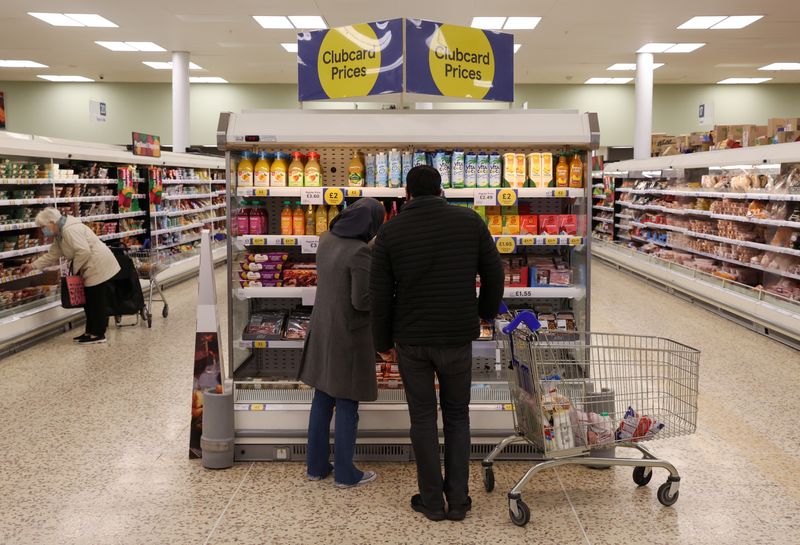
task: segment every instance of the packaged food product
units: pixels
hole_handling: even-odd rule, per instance
[[[258,263],[245,261],[240,263],[240,268],[244,271],[281,271],[284,266],[284,262],[262,262]]]
[[[266,340],[279,339],[283,330],[284,323],[286,316],[284,312],[261,312],[252,314],[248,323],[242,336],[243,340]]]
[[[248,262],[260,263],[269,262],[283,262],[287,261],[288,257],[288,253],[282,252],[269,252],[265,253],[254,253],[248,254],[246,258]]]
[[[285,187],[287,184],[287,166],[285,153],[277,152],[273,161],[270,167],[270,185],[274,187]]]
[[[292,216],[292,234],[296,236],[300,236],[305,235],[305,214],[301,205],[300,202],[297,202],[294,210]]]
[[[268,271],[270,270],[254,271],[244,270],[239,273],[240,279],[245,280],[281,280],[281,271]]]
[[[499,215],[487,215],[487,224],[490,234],[497,236],[502,235],[503,231],[503,216]]]
[[[304,287],[315,286],[317,283],[317,269],[304,269],[292,268],[283,270],[283,278],[284,286],[289,287]]]
[[[304,186],[315,187],[322,186],[323,182],[321,166],[319,162],[319,154],[313,151],[309,152],[307,161],[304,168]]]
[[[283,287],[283,282],[280,280],[240,280],[240,284],[242,288],[257,287]]]
[[[503,215],[502,218],[503,222],[502,233],[504,235],[520,235],[520,219],[518,215]]]
[[[375,186],[376,182],[375,162],[376,162],[374,154],[366,154],[365,159],[365,185],[370,187]]]
[[[476,158],[476,187],[484,188],[489,187],[489,155],[485,153],[479,153]]]
[[[489,157],[489,187],[502,187],[502,160],[500,154],[492,153]]]
[[[583,187],[584,180],[583,179],[583,164],[578,154],[575,154],[570,164],[569,186],[573,188],[579,188]]]
[[[397,188],[402,186],[402,166],[401,153],[395,147],[388,152],[388,162],[389,166],[388,175],[388,187]]]
[[[559,235],[559,215],[538,215],[539,233],[545,235]]]
[[[427,160],[426,153],[422,151],[415,151],[413,155],[413,164],[412,168],[417,166],[424,165],[428,164]]]
[[[525,187],[526,181],[526,158],[524,153],[517,153],[516,156],[516,166],[515,185],[512,185],[512,187],[519,188]]]
[[[527,160],[527,182],[530,187],[540,187],[542,172],[542,153],[534,152],[528,154],[526,158]]]
[[[517,154],[512,152],[503,154],[502,184],[503,187],[516,187],[516,183],[517,169],[516,164],[517,158]]]
[[[442,189],[451,187],[450,177],[451,171],[451,155],[442,151],[438,151],[434,156],[434,162],[433,166],[439,171],[441,178],[441,185]]]
[[[565,155],[561,155],[558,162],[556,166],[556,187],[569,187],[569,176],[570,170]]]
[[[464,187],[471,188],[477,187],[477,154],[469,152],[465,155],[464,164]]]
[[[539,235],[538,222],[538,217],[535,215],[520,215],[520,235]]]
[[[284,201],[283,206],[280,217],[280,235],[293,235],[293,212],[290,201]]]
[[[250,152],[244,151],[237,167],[237,175],[238,185],[241,187],[252,187],[254,182],[253,180],[254,168]]]
[[[305,339],[310,325],[311,315],[310,311],[306,310],[296,310],[291,313],[286,321],[285,330],[282,338],[289,340],[301,340]]]
[[[375,157],[375,186],[380,187],[388,187],[388,158],[386,152],[378,152]]]
[[[563,214],[558,216],[558,230],[559,234],[567,235],[571,235],[573,236],[577,235],[577,216],[574,214]]]
[[[465,188],[465,152],[460,150],[456,150],[452,152],[451,165],[451,187],[456,188]]]
[[[572,269],[554,269],[549,272],[549,285],[568,286],[572,284]]]
[[[406,186],[408,174],[413,166],[413,153],[409,151],[404,151],[402,154],[402,167],[401,186]]]
[[[266,187],[270,185],[270,163],[266,152],[261,152],[259,155],[259,159],[256,163],[254,169],[254,186],[259,187]]]
[[[325,205],[318,205],[315,212],[315,231],[316,235],[320,235],[328,230],[328,212]]]

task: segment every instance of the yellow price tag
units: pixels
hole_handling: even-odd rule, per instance
[[[253,343],[253,347],[256,348],[267,348],[267,342],[265,341],[254,341]]]
[[[265,245],[265,239],[262,237],[254,237],[252,240],[253,245],[261,246]]]
[[[497,204],[501,206],[513,206],[517,204],[518,196],[517,191],[514,189],[506,188],[498,190],[497,199]]]
[[[513,405],[511,404],[504,404],[503,406],[503,410],[506,411],[513,411]]]
[[[547,237],[545,242],[547,246],[548,245],[558,245],[559,239],[556,237]]]
[[[350,188],[346,189],[346,196],[349,197],[361,197],[363,193],[361,189],[357,188]]]
[[[255,196],[264,197],[268,196],[269,190],[268,188],[258,187],[260,188],[255,188],[254,192]]]
[[[568,191],[569,190],[561,188],[563,189],[555,189],[553,193],[554,198],[555,197],[567,197],[568,195]]]
[[[513,253],[515,249],[516,244],[514,239],[510,237],[499,237],[496,242],[496,247],[499,253],[506,254]]]
[[[264,405],[262,404],[251,404],[250,406],[250,410],[253,411],[263,411],[264,409]]]
[[[339,188],[327,188],[324,192],[324,200],[327,205],[336,206],[340,205],[343,201],[344,197],[343,191]]]
[[[582,242],[582,238],[580,237],[571,237],[569,240],[569,244],[572,246],[576,246],[581,244]]]
[[[524,246],[531,246],[535,245],[535,238],[531,236],[525,236],[527,237],[522,237],[520,240],[520,244]]]
[[[287,237],[283,239],[283,245],[292,246],[298,245],[297,244],[297,238]]]

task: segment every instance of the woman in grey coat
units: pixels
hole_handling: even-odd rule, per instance
[[[363,472],[353,465],[358,419],[358,402],[377,400],[377,387],[375,370],[376,356],[370,329],[369,283],[371,248],[368,244],[384,221],[385,211],[384,205],[372,198],[363,198],[347,208],[331,223],[329,233],[322,234],[317,251],[318,283],[315,302],[299,372],[299,379],[316,389],[313,399],[308,429],[307,472],[309,480],[323,480],[334,471],[336,487],[345,488],[365,484],[377,478],[374,472]],[[329,463],[329,435],[334,406],[336,410],[334,466]]]

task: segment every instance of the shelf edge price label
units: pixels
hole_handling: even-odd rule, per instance
[[[576,246],[581,244],[582,242],[582,237],[570,237],[569,240],[569,245],[572,246]]]
[[[254,192],[255,196],[262,197],[267,197],[269,193],[269,188],[259,187],[258,188],[254,188]]]
[[[474,199],[474,206],[497,206],[497,200],[498,190],[494,189],[485,189],[481,188],[475,190]]]
[[[557,237],[547,237],[545,240],[545,244],[548,245],[558,245],[559,243],[559,238]]]
[[[344,191],[346,192],[346,197],[361,197],[363,194],[363,190],[359,188],[348,188]]]
[[[250,407],[250,411],[263,411],[266,409],[265,408],[264,404],[251,404]]]
[[[262,348],[267,348],[267,341],[253,341],[253,347],[255,348],[264,349]]]
[[[334,187],[324,188],[324,198],[325,204],[332,206],[338,206],[343,202],[344,196],[342,189]]]
[[[318,245],[319,239],[315,237],[309,237],[301,240],[301,253],[306,254],[316,254]]]
[[[535,244],[535,238],[532,236],[525,236],[520,239],[520,245],[525,246],[534,246]]]
[[[533,297],[534,291],[530,288],[521,288],[517,289],[513,289],[510,294],[510,298],[528,298]]]
[[[516,243],[514,239],[510,237],[499,237],[496,242],[496,246],[499,253],[504,254],[509,254],[514,252],[516,248]]]
[[[319,187],[313,188],[301,188],[301,205],[323,205],[323,188]]]
[[[257,246],[261,246],[265,245],[265,241],[264,237],[253,237],[252,240],[252,244]]]
[[[518,200],[518,193],[516,189],[506,188],[496,190],[497,194],[496,200],[498,205],[503,206],[513,206],[517,204]]]
[[[568,189],[562,188],[558,188],[560,189],[554,189],[553,192],[553,196],[559,198],[568,197],[569,193]]]

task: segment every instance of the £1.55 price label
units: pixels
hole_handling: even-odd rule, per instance
[[[505,188],[497,190],[497,205],[504,206],[513,206],[517,204],[518,200],[518,193],[516,189]]]
[[[518,288],[510,290],[509,298],[528,298],[533,297],[534,293],[532,288]]]
[[[582,238],[580,237],[570,237],[569,240],[569,245],[572,246],[576,246],[582,244]]]
[[[514,253],[516,244],[514,239],[510,237],[499,237],[496,242],[496,247],[499,253],[504,254]]]
[[[334,187],[330,187],[324,189],[324,200],[326,205],[333,206],[337,206],[341,204],[344,199],[344,195],[342,189]]]
[[[497,206],[497,189],[476,189],[474,196],[474,206]]]
[[[323,188],[319,187],[315,187],[313,188],[301,188],[301,205],[323,205]]]
[[[301,252],[304,254],[316,254],[319,240],[317,237],[309,237],[301,239]]]

